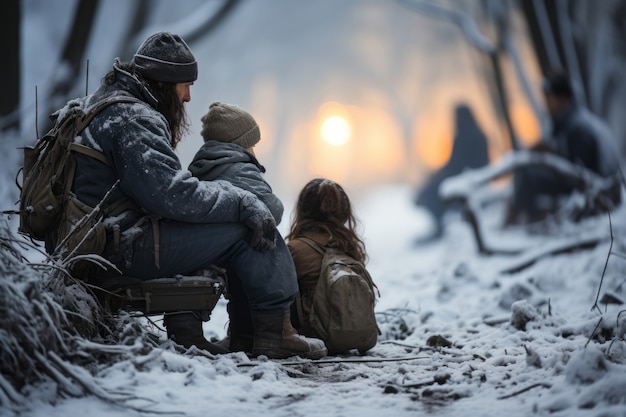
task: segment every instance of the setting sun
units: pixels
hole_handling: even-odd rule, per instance
[[[340,116],[333,116],[326,119],[323,123],[321,129],[321,133],[324,140],[329,144],[338,146],[346,143],[350,139],[351,129],[346,119]]]

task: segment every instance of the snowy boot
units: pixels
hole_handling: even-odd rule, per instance
[[[194,346],[198,348],[209,352],[213,354],[221,354],[228,353],[228,350],[218,344],[209,342],[203,335],[202,320],[192,313],[170,313],[164,315],[164,325],[166,328],[168,338],[187,348]]]
[[[252,353],[253,357],[264,355],[272,359],[281,359],[293,356],[298,356],[310,359],[318,359],[327,355],[327,350],[322,340],[312,338],[308,338],[298,334],[291,324],[290,311],[285,312],[268,316],[253,316],[252,318],[255,332]]]

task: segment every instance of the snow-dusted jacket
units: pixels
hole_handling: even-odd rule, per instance
[[[573,105],[553,119],[553,138],[557,153],[574,163],[581,163],[586,167],[604,177],[614,176],[618,173],[620,164],[616,140],[607,125],[598,117],[586,109]]]
[[[202,182],[182,166],[171,145],[171,135],[167,121],[156,109],[156,99],[136,77],[115,66],[117,78],[112,86],[103,85],[92,95],[86,98],[86,106],[109,96],[120,95],[136,97],[145,103],[116,103],[109,106],[96,116],[75,142],[103,152],[109,164],[79,153],[75,156],[77,164],[73,190],[79,200],[93,207],[100,202],[108,191],[120,180],[103,206],[111,204],[127,196],[137,205],[117,216],[105,220],[108,230],[116,230],[127,245],[153,225],[145,219],[147,215],[156,218],[194,223],[243,222],[255,213],[250,204],[250,195],[224,181]]]
[[[282,202],[272,191],[271,187],[262,176],[266,169],[258,161],[255,156],[239,145],[235,144],[209,140],[204,143],[198,151],[189,166],[189,171],[195,176],[204,181],[225,180],[238,187],[253,193],[266,205],[272,214],[277,224],[281,221],[284,209]]]

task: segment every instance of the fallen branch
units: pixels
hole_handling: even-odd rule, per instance
[[[546,257],[566,253],[570,253],[576,250],[589,249],[594,247],[604,239],[604,236],[585,236],[562,242],[552,242],[540,248],[533,250],[517,259],[510,265],[499,272],[503,274],[510,274],[517,273],[534,264],[538,261]]]
[[[614,182],[612,178],[604,178],[580,165],[576,165],[557,155],[545,152],[536,152],[525,150],[520,150],[504,155],[499,162],[481,168],[465,171],[461,174],[446,179],[440,186],[440,195],[444,200],[467,199],[474,193],[476,189],[492,181],[509,174],[518,169],[534,165],[543,166],[575,181],[580,186],[589,191],[589,195],[597,195],[613,186]]]
[[[582,166],[573,164],[566,159],[554,154],[545,152],[534,152],[526,150],[517,150],[506,155],[497,163],[476,169],[464,171],[458,175],[450,177],[443,181],[439,189],[439,194],[444,202],[460,202],[464,208],[464,214],[472,229],[479,253],[487,255],[499,254],[506,255],[514,255],[521,251],[497,249],[489,247],[486,243],[478,220],[477,209],[480,193],[477,193],[477,189],[503,176],[508,175],[521,168],[536,165],[545,167],[573,181],[579,189],[584,190],[586,203],[593,205],[601,195],[611,189],[614,185],[614,178],[605,178]]]

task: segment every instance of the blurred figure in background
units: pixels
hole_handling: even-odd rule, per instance
[[[487,140],[468,105],[462,103],[455,106],[455,129],[452,153],[446,165],[432,175],[428,181],[418,192],[414,203],[429,210],[435,221],[435,232],[424,240],[439,238],[443,231],[443,216],[450,206],[443,202],[439,194],[439,187],[446,178],[457,175],[467,168],[478,168],[488,164],[489,160]]]
[[[551,135],[530,149],[539,152],[551,152],[566,159],[573,164],[580,165],[602,177],[611,179],[609,188],[602,191],[592,203],[591,214],[612,209],[621,203],[621,169],[616,140],[606,123],[586,109],[576,103],[572,81],[565,73],[558,72],[546,75],[542,87],[546,106],[551,122]],[[539,221],[558,210],[559,199],[566,197],[580,187],[573,178],[567,178],[545,166],[534,165],[517,170],[514,175],[514,192],[509,212],[506,220],[507,224]]]

